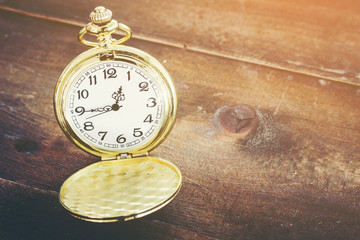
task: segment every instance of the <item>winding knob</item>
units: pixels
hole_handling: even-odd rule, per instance
[[[102,25],[106,24],[112,20],[112,12],[104,7],[102,6],[98,6],[89,14],[91,15],[89,15],[92,22],[93,23],[98,25]]]

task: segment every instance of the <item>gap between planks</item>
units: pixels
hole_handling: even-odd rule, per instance
[[[30,189],[41,192],[42,193],[53,195],[58,195],[58,192],[56,191],[44,189],[36,187],[22,183],[20,183],[16,181],[11,180],[0,177],[0,182],[9,183],[18,186]]]
[[[132,38],[136,39],[149,42],[172,47],[189,50],[196,53],[200,53],[223,58],[237,61],[266,67],[291,73],[299,74],[312,77],[324,79],[340,83],[352,85],[360,87],[360,84],[352,82],[344,81],[336,78],[325,76],[318,74],[309,72],[301,71],[290,68],[283,67],[272,63],[261,61],[257,59],[250,58],[244,57],[235,57],[230,55],[204,49],[197,47],[185,46],[181,43],[168,41],[161,39],[139,34],[132,34]],[[83,28],[87,23],[75,21],[76,20],[63,19],[42,14],[35,13],[31,12],[0,5],[0,10],[6,11],[23,15],[31,17],[65,24],[78,27]],[[118,30],[114,35],[121,35]]]

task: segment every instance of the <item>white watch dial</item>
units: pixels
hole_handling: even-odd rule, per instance
[[[118,61],[107,61],[107,62],[96,64],[88,68],[79,75],[75,77],[75,80],[70,87],[67,97],[65,114],[68,122],[76,135],[88,144],[106,150],[123,152],[138,148],[146,144],[154,137],[161,127],[164,115],[163,100],[158,84],[144,69],[129,63]]]

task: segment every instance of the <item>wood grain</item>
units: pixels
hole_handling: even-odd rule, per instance
[[[57,192],[47,191],[29,187],[25,185],[20,184],[0,179],[0,187],[1,191],[0,200],[0,210],[3,220],[0,224],[1,228],[0,235],[0,239],[98,239],[107,238],[111,239],[115,237],[122,239],[176,239],[180,232],[183,235],[190,235],[198,239],[208,239],[201,235],[179,227],[154,219],[150,218],[125,222],[121,224],[114,223],[106,224],[95,224],[79,220],[69,215],[59,204],[57,197]],[[5,215],[8,219],[3,219]]]
[[[100,3],[112,10],[117,19],[133,28],[135,37],[206,53],[294,72],[300,72],[330,80],[360,84],[360,20],[360,4],[356,1],[350,0],[290,1],[280,0],[270,1],[262,0],[250,1],[244,0],[240,1],[234,0],[209,1],[175,0],[170,3],[159,0],[122,1],[120,2],[105,0]],[[36,0],[32,1],[19,1],[3,0],[3,6],[51,17],[55,17],[85,24],[89,21],[88,17],[89,11],[99,3],[95,1],[80,0],[75,5],[71,0],[59,1]]]
[[[77,42],[78,27],[1,11],[0,20],[0,73],[0,143],[1,159],[0,164],[1,188],[0,201],[1,221],[0,236],[6,239],[20,239],[32,236],[39,238],[65,239],[94,238],[101,237],[135,239],[356,239],[360,234],[359,220],[360,210],[360,152],[360,90],[357,86],[225,58],[142,40],[131,39],[130,45],[148,52],[162,62],[174,78],[179,96],[179,114],[174,129],[166,140],[151,154],[171,161],[181,169],[184,177],[183,187],[178,196],[168,206],[154,214],[134,222],[105,225],[87,223],[68,216],[57,202],[57,191],[64,180],[76,171],[99,159],[79,150],[66,139],[57,125],[52,106],[53,91],[58,77],[69,61],[87,48]],[[243,140],[223,132],[216,123],[217,113],[223,106],[246,104],[257,110],[258,124],[252,135]]]

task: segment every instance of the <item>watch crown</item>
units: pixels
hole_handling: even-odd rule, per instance
[[[93,23],[99,25],[103,25],[111,21],[112,19],[112,12],[108,9],[102,6],[98,6],[89,14],[91,15],[89,15],[92,22]]]

